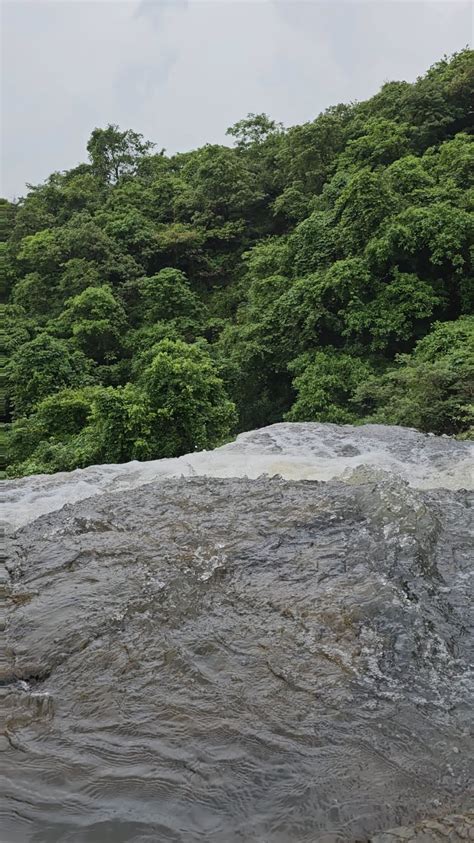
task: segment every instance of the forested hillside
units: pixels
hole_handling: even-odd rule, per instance
[[[8,474],[16,475],[72,469],[95,463],[158,458],[215,446],[237,432],[282,420],[354,423],[373,421],[413,426],[425,431],[468,436],[473,424],[474,341],[473,222],[474,188],[474,52],[466,50],[435,65],[415,83],[389,82],[367,102],[334,106],[307,124],[285,129],[263,115],[250,115],[227,131],[233,146],[207,145],[195,151],[168,156],[134,132],[111,125],[93,131],[87,146],[88,161],[69,171],[55,173],[17,202],[2,201],[3,308]]]

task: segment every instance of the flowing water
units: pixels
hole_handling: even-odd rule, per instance
[[[3,483],[3,511],[7,529],[2,705],[0,838],[3,843],[143,843],[161,842],[262,843],[364,841],[387,829],[434,816],[466,811],[470,802],[472,702],[470,611],[472,603],[472,445],[398,428],[297,424],[275,426],[244,435],[222,449],[172,460],[90,468],[79,472]]]

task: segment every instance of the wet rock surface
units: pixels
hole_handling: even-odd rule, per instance
[[[372,838],[372,843],[401,843],[401,841],[412,841],[412,843],[442,843],[448,841],[474,841],[474,812],[469,812],[463,815],[451,815],[421,822],[411,827],[401,827],[397,829],[393,829]]]
[[[113,465],[92,466],[70,472],[29,477],[19,480],[5,481],[0,489],[1,517],[12,526],[20,527],[43,514],[60,509],[66,503],[72,503],[106,492],[133,489],[149,483],[184,476],[238,477],[281,476],[291,480],[311,479],[324,481],[341,478],[362,467],[388,472],[406,481],[414,488],[426,489],[443,487],[447,489],[474,488],[474,448],[472,443],[423,434],[412,429],[381,425],[366,425],[360,426],[308,423],[280,423],[258,430],[240,434],[235,441],[214,450],[191,453],[178,458]]]
[[[167,480],[70,503],[9,534],[7,542],[5,648],[1,662],[2,841],[97,843],[136,841],[302,842],[436,840],[446,826],[445,840],[470,839],[471,727],[471,647],[472,493],[465,490],[414,489],[396,475],[362,468],[341,482],[295,481],[264,477],[255,480],[199,477]]]

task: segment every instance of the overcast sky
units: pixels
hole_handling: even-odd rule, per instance
[[[96,0],[2,0],[2,173],[0,193],[10,198],[25,195],[25,183],[39,183],[53,171],[69,168],[86,159],[86,142],[93,128],[112,122],[140,132],[170,153],[190,149],[208,142],[226,142],[224,130],[249,112],[265,112],[287,125],[310,120],[329,105],[363,99],[375,93],[384,81],[394,79],[413,80],[436,60],[473,42],[473,4],[462,0],[431,0],[427,2],[391,0],[313,2],[308,0]]]

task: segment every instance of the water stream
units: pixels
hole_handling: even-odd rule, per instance
[[[0,839],[6,843],[152,843],[161,842],[263,843],[365,841],[386,829],[469,808],[472,773],[472,631],[472,445],[383,426],[300,425],[278,425],[250,433],[217,451],[151,463],[92,467],[81,472],[4,482],[2,510],[7,529],[1,709],[3,719]]]

